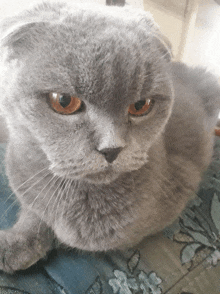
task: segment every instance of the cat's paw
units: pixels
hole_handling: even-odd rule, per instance
[[[18,270],[22,270],[26,269],[37,262],[40,259],[46,256],[48,251],[51,250],[53,241],[50,235],[46,236],[45,235],[45,239],[41,239],[36,236],[32,237],[27,237],[21,234],[14,234],[10,231],[0,231],[0,269],[8,273],[12,273]]]

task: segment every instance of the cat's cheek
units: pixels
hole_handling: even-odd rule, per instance
[[[147,152],[134,152],[132,156],[127,156],[129,155],[125,154],[121,157],[121,160],[116,163],[114,167],[116,172],[119,174],[130,172],[137,170],[138,170],[144,165],[148,162],[148,157]]]
[[[78,154],[74,153],[68,155],[68,157],[61,154],[55,154],[55,156],[50,153],[48,157],[50,162],[50,170],[55,174],[59,176],[64,177],[80,180],[85,179],[89,179],[93,182],[102,181],[107,177],[111,177],[110,173],[107,172],[108,164],[101,155],[95,152],[89,152]]]
[[[158,138],[160,136],[164,129],[166,122],[162,121],[158,121],[156,117],[152,117],[152,119],[135,122],[136,123],[131,126],[130,134],[131,132],[131,137],[133,137],[133,143],[131,147],[134,151],[143,152],[148,152],[152,145],[154,145]]]

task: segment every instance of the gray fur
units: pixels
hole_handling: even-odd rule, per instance
[[[0,269],[10,272],[27,267],[46,255],[53,245],[54,237],[67,246],[92,251],[102,251],[127,248],[141,241],[144,236],[157,232],[173,221],[180,213],[198,186],[202,174],[210,161],[213,144],[213,134],[218,114],[220,90],[215,78],[199,69],[191,69],[181,63],[171,63],[169,50],[151,16],[145,12],[127,7],[110,7],[74,4],[70,8],[63,4],[45,4],[4,21],[1,26],[0,87],[0,107],[6,120],[9,131],[9,139],[7,151],[7,172],[11,186],[22,205],[20,217],[14,228],[0,232]],[[74,115],[62,115],[53,111],[49,105],[45,95],[50,92],[71,93],[84,101],[84,110]],[[155,103],[150,113],[146,116],[134,117],[128,114],[129,105],[139,100],[154,97]],[[110,148],[121,150],[112,164],[107,161],[102,151]]]

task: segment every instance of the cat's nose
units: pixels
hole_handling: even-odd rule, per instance
[[[103,154],[107,162],[111,163],[116,159],[118,155],[121,151],[123,148],[121,147],[117,147],[119,148],[105,148],[98,151]]]

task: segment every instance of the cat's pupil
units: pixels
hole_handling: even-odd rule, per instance
[[[143,109],[141,108],[145,105],[146,101],[145,100],[141,100],[139,101],[134,104],[135,108],[137,111],[141,109]]]
[[[68,106],[70,104],[71,100],[71,96],[69,95],[61,95],[59,98],[59,104],[64,108]]]

